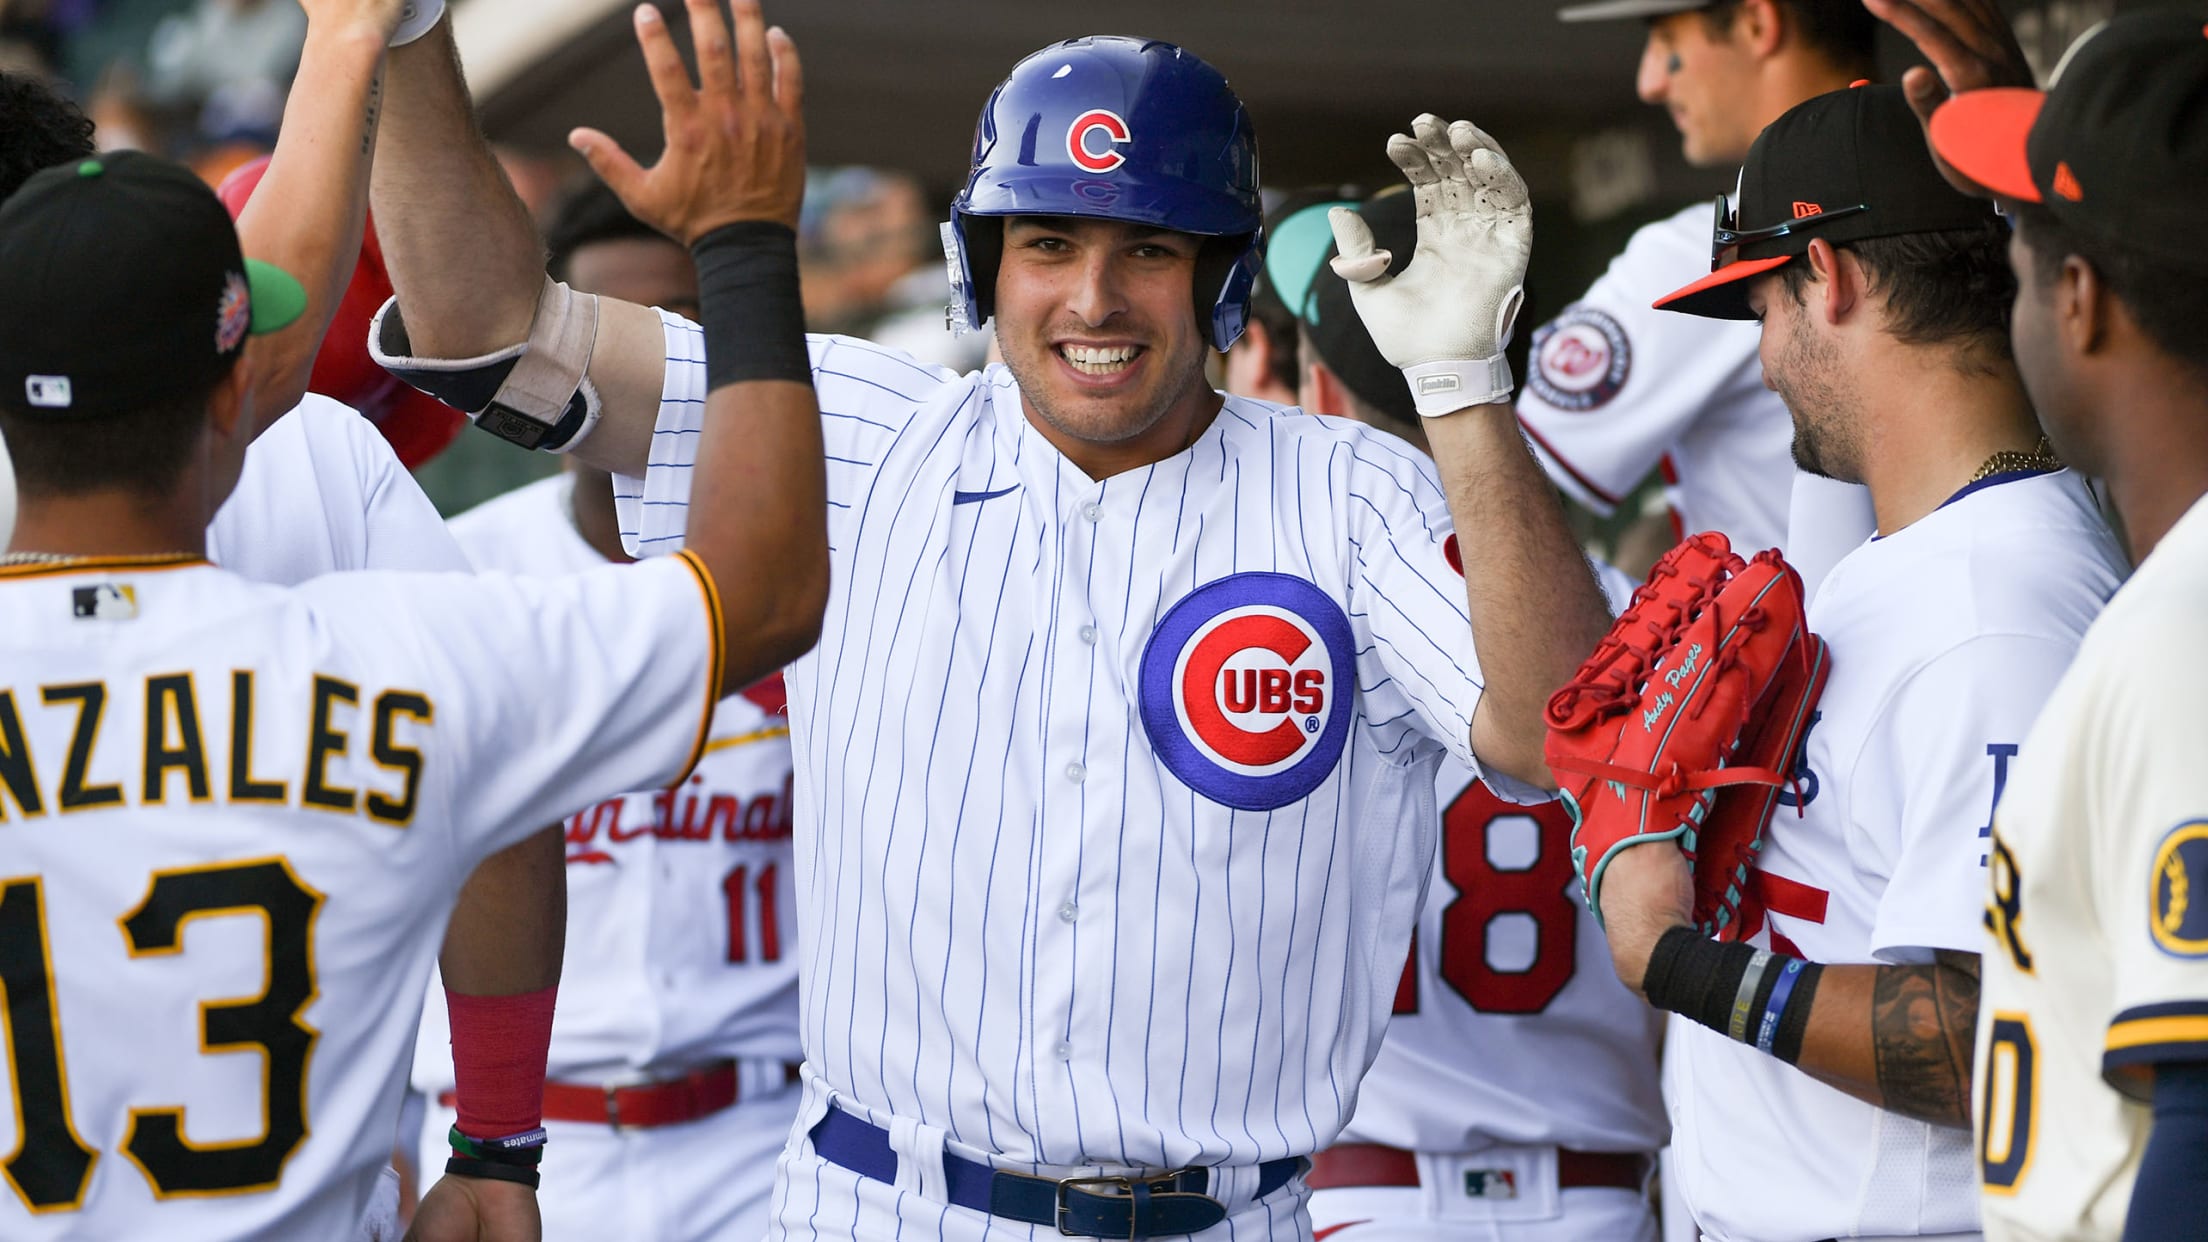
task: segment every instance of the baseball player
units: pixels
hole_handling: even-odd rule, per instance
[[[1511,805],[1453,763],[1443,763],[1435,791],[1441,822],[1435,865],[1382,1050],[1360,1087],[1358,1109],[1337,1143],[1315,1154],[1310,1174],[1314,1231],[1347,1242],[1461,1237],[1471,1230],[1507,1242],[1653,1242],[1656,1223],[1644,1190],[1667,1128],[1657,1088],[1656,1044],[1662,1021],[1618,982],[1598,927],[1578,892],[1569,853],[1570,819],[1560,804]],[[1301,316],[1302,409],[1346,415],[1423,447],[1426,439],[1410,393],[1357,318],[1347,283],[1326,265],[1321,251]],[[1359,211],[1380,245],[1406,262],[1416,244],[1412,195],[1399,193],[1371,199]],[[1637,584],[1601,565],[1612,600],[1621,604]]]
[[[1821,96],[1788,112],[1759,137],[1743,169],[1739,207],[1714,229],[1711,273],[1662,301],[1683,313],[1761,320],[1764,371],[1794,416],[1797,459],[1829,476],[1868,484],[1881,533],[1840,561],[1809,608],[1809,625],[1830,647],[1832,668],[1794,773],[1798,790],[1772,820],[1748,890],[1745,943],[1704,940],[1687,925],[1687,864],[1673,848],[1628,848],[1611,860],[1601,885],[1601,909],[1620,978],[1673,1015],[1665,1082],[1681,1191],[1707,1239],[1797,1242],[1835,1237],[1978,1237],[1969,1145],[1969,1043],[1976,1021],[1987,825],[2027,729],[2124,567],[2085,483],[2047,450],[2017,378],[2000,309],[2007,231],[1985,203],[1954,192],[1934,168],[1900,88],[1867,86]]]
[[[697,769],[682,787],[620,795],[570,816],[565,825],[569,934],[550,1046],[544,1117],[548,1138],[539,1198],[547,1238],[709,1239],[763,1236],[774,1164],[797,1108],[798,1043],[790,752],[779,677],[721,701]],[[621,549],[609,478],[570,460],[570,471],[497,498],[453,520],[453,530],[477,568],[557,576],[629,560]],[[566,202],[548,227],[551,274],[583,290],[696,313],[698,289],[687,251],[633,217],[609,190],[594,185]],[[422,1132],[423,1168],[442,1167],[455,1114],[444,1102],[454,1087],[441,988],[431,988],[412,1081],[437,1101]]]
[[[357,412],[311,392],[261,432],[246,451],[236,486],[206,528],[209,558],[249,580],[291,586],[326,573],[357,569],[464,570],[468,564],[431,504],[384,440]],[[519,933],[545,907],[560,909],[559,893],[525,882],[548,846],[556,875],[561,845],[556,831],[487,858],[467,890],[470,910],[509,930],[496,950],[463,932],[449,948],[478,991],[524,991],[545,985],[544,971],[556,977],[559,957],[556,937],[547,953]],[[0,73],[0,201],[39,168],[94,157],[91,122],[72,104],[35,79]],[[345,211],[356,211],[367,181],[364,161],[345,178],[315,188],[288,211],[258,213],[240,244],[259,253],[272,242],[301,229],[325,248],[308,262],[344,271]],[[374,77],[372,56],[353,45],[341,11],[325,9],[310,19],[305,60],[323,66],[325,89],[295,103],[289,123],[310,131],[333,110],[356,126],[364,122],[359,99],[349,100],[334,59],[353,58],[354,88],[364,98]],[[395,1179],[380,1187],[364,1238],[396,1237],[399,1194]],[[251,343],[274,347],[269,373],[279,375],[294,365],[287,340],[306,328],[296,323]],[[365,349],[355,341],[313,355],[315,371],[349,349],[369,367]],[[300,145],[287,143],[269,166],[282,168],[302,158]],[[0,508],[0,529],[13,524],[13,495]],[[298,180],[278,177],[279,193],[300,191]],[[265,379],[255,389],[285,395]],[[328,217],[321,228],[312,227],[317,211]],[[304,321],[316,317],[311,297]]]
[[[710,404],[747,406],[744,458],[770,471],[741,501],[700,497],[700,529],[684,559],[547,584],[451,575],[330,575],[293,589],[254,585],[204,562],[204,528],[240,471],[254,389],[247,339],[295,321],[308,304],[304,288],[271,266],[245,261],[222,203],[183,168],[124,153],[54,168],[35,177],[0,209],[0,407],[22,501],[0,594],[12,681],[0,693],[11,867],[0,882],[11,1097],[0,1227],[7,1237],[344,1238],[357,1225],[385,1156],[424,978],[458,882],[476,859],[533,831],[564,805],[681,777],[703,742],[706,708],[811,642],[825,588],[816,409],[808,385],[747,369],[716,369]],[[715,109],[731,123],[689,141],[633,190],[641,206],[677,235],[697,236],[700,268],[776,264],[795,299],[793,218],[802,166],[794,131],[774,121],[795,107],[795,65],[772,106]],[[531,1135],[456,1160],[459,1171],[526,1194]],[[708,428],[701,452],[736,469],[737,439]],[[540,685],[546,665],[592,670],[563,693]],[[697,163],[740,170],[701,184]],[[106,348],[114,331],[129,333],[132,351]],[[54,832],[64,814],[88,831]],[[747,547],[774,546],[774,567]],[[794,316],[780,328],[802,349]]]
[[[2093,626],[2019,753],[1989,841],[1984,997],[1976,1050],[1978,1163],[1986,1235],[1993,1239],[2172,1240],[2201,1234],[2208,1112],[2208,933],[2198,886],[2208,877],[2208,811],[2198,787],[2200,673],[2172,656],[2199,627],[2208,561],[2208,440],[2201,431],[2208,404],[2208,270],[2184,226],[2201,208],[2184,190],[2208,183],[2208,144],[2196,120],[2208,77],[2208,14],[2198,8],[2121,15],[2074,45],[2044,96],[2033,89],[1996,10],[1931,3],[1892,13],[1954,87],[2019,82],[2013,89],[1967,89],[1933,114],[1931,136],[1953,170],[1995,194],[2017,225],[2010,252],[2019,286],[2012,321],[2022,375],[2052,441],[2068,459],[2106,480],[2138,569]],[[1924,112],[1946,93],[1927,71],[1910,84]]]
[[[810,360],[825,419],[834,592],[820,652],[787,669],[797,785],[796,883],[805,1098],[779,1171],[772,1236],[1057,1236],[1304,1236],[1302,1157],[1330,1142],[1349,1113],[1393,999],[1431,852],[1433,771],[1444,752],[1507,789],[1541,774],[1539,704],[1605,626],[1601,596],[1510,416],[1498,357],[1530,235],[1524,184],[1490,145],[1468,166],[1433,117],[1397,147],[1451,169],[1461,262],[1397,295],[1467,308],[1466,316],[1408,315],[1439,466],[1366,429],[1214,393],[1202,378],[1207,353],[1234,340],[1256,260],[1259,211],[1250,120],[1216,70],[1168,43],[1098,36],[1054,45],[1022,61],[990,98],[951,225],[964,323],[994,322],[1007,364],[960,377],[847,338],[814,338]],[[526,258],[521,214],[475,134],[449,51],[418,46],[397,56],[375,202],[398,295],[377,340],[397,368],[439,388],[483,358],[575,311]],[[692,455],[697,327],[601,298],[578,443],[559,400],[518,424],[501,396],[476,420],[526,443],[558,443],[631,476],[616,492],[632,547],[664,552],[689,501],[723,485]],[[1469,528],[1527,511],[1540,525],[1446,556],[1452,516]],[[617,189],[630,167],[601,134],[576,140]],[[1528,626],[1489,597],[1505,590],[1543,617]],[[497,225],[455,240],[443,224],[462,215]]]
[[[1651,304],[1700,261],[1706,246],[1711,209],[1706,199],[1638,230],[1601,278],[1533,336],[1518,412],[1554,483],[1579,502],[1605,515],[1654,468],[1663,469],[1679,531],[1719,530],[1744,550],[1783,547],[1813,590],[1824,569],[1871,532],[1871,514],[1861,490],[1792,469],[1789,423],[1779,399],[1764,386],[1754,334],[1748,327],[1658,313]],[[1811,97],[1875,75],[1875,23],[1856,0],[1599,0],[1559,10],[1564,22],[1643,19],[1649,28],[1635,83],[1641,100],[1666,109],[1680,134],[1684,157],[1697,168],[1737,170],[1754,137],[1779,114]]]

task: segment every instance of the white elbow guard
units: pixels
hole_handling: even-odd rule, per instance
[[[603,405],[587,374],[601,309],[596,295],[576,293],[565,284],[546,278],[527,340],[493,353],[465,359],[436,359],[415,357],[395,298],[388,300],[372,320],[368,345],[372,360],[406,383],[466,413],[478,427],[524,448],[563,453],[578,445],[596,424]]]

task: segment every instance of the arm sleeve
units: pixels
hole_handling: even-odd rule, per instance
[[[2096,841],[2094,886],[2100,926],[2114,973],[2113,1008],[2103,1055],[2103,1075],[2119,1090],[2144,1099],[2147,1067],[2183,1060],[2208,1060],[2208,788],[2198,763],[2208,751],[2208,719],[2202,711],[2208,676],[2198,661],[2182,658],[2198,616],[2167,608],[2149,624],[2136,624],[2102,650],[2089,698],[2091,751],[2082,756],[2092,821],[2079,827]]]
[[[1358,644],[1357,673],[1366,715],[1378,731],[1416,732],[1443,746],[1506,800],[1523,803],[1545,800],[1550,795],[1500,773],[1483,773],[1470,747],[1471,722],[1484,686],[1471,630],[1465,582],[1451,517],[1433,464],[1421,454],[1397,449],[1377,436],[1350,440],[1341,451],[1346,455],[1346,504],[1351,554],[1349,618]]]
[[[2155,1072],[2153,1091],[2153,1121],[2134,1186],[2123,1236],[2124,1242],[2158,1242],[2197,1235],[2203,1221],[2208,1221],[2208,1059],[2162,1063]]]
[[[387,732],[390,744],[411,750],[424,771],[411,820],[453,832],[460,857],[470,865],[585,805],[628,791],[668,787],[684,779],[702,751],[718,694],[723,656],[718,595],[704,567],[686,553],[628,566],[610,566],[565,576],[354,574],[326,576],[302,588],[328,626],[361,653],[360,667],[390,670],[388,684],[358,686],[348,784],[389,801],[405,797],[401,762],[372,752],[370,734]],[[374,727],[387,698],[395,710],[388,731]]]
[[[956,375],[948,369],[921,364],[904,355],[851,338],[811,335],[807,339],[828,465],[827,479],[832,547],[840,513],[850,509],[852,500],[914,412]],[[616,511],[624,547],[633,557],[664,555],[683,547],[692,472],[705,413],[707,390],[703,330],[693,322],[661,309],[666,346],[665,379],[645,477],[613,476]]]
[[[1652,301],[1708,272],[1709,207],[1703,205],[1641,229],[1584,296],[1534,333],[1530,346],[1526,381],[1516,411],[1552,480],[1581,503],[1607,515],[1723,393],[1746,380],[1760,391],[1759,337],[1754,324],[1734,324],[1652,309]]]
[[[1976,954],[1983,950],[1987,854],[1993,810],[2020,745],[2075,652],[2074,642],[2034,636],[1984,635],[1961,643],[1918,669],[1886,700],[1850,777],[1849,801],[1869,851],[1858,863],[1888,878],[1872,927],[1871,952],[1880,960],[1899,964],[1922,963],[1940,948]]]

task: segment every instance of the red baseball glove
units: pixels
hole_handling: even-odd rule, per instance
[[[1603,871],[1618,851],[1636,845],[1673,840],[1694,871],[1693,921],[1706,936],[1738,936],[1747,880],[1780,788],[1789,784],[1798,747],[1830,667],[1824,642],[1806,629],[1802,581],[1775,550],[1742,561],[1722,534],[1707,531],[1684,541],[1661,559],[1593,655],[1547,705],[1546,759],[1574,816],[1573,859],[1598,922]]]

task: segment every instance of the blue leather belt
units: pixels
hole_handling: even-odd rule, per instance
[[[1210,1180],[1207,1168],[1191,1168],[1147,1178],[1083,1177],[1059,1180],[1003,1171],[947,1152],[942,1156],[949,1203],[1037,1226],[1051,1227],[1068,1236],[1133,1239],[1198,1233],[1225,1220],[1226,1206],[1206,1194]],[[809,1134],[816,1151],[828,1161],[877,1181],[895,1183],[898,1159],[887,1131],[833,1106]],[[1261,1198],[1286,1185],[1304,1165],[1301,1157],[1291,1157],[1260,1164],[1255,1198]]]

